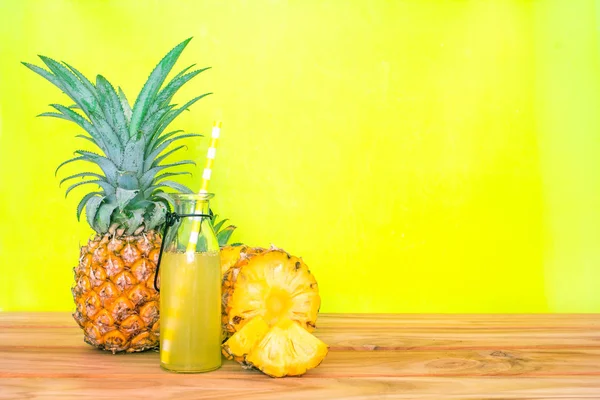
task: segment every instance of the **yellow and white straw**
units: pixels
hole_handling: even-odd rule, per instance
[[[216,147],[220,136],[221,126],[221,121],[216,121],[212,129],[211,138],[211,142],[207,152],[205,168],[204,168],[202,176],[202,182],[199,194],[207,193],[208,185],[211,177],[213,164],[216,154]],[[186,250],[188,259],[193,258],[198,240],[200,225],[200,218],[194,218],[190,238]],[[201,207],[197,207],[194,213],[201,213],[202,211]]]

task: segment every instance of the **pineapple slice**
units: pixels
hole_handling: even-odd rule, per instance
[[[246,362],[272,377],[297,376],[302,375],[309,370],[318,366],[328,353],[328,346],[323,342],[304,329],[297,323],[287,318],[283,318],[253,347],[246,357]]]
[[[238,332],[249,321],[257,316],[261,316],[270,326],[274,326],[282,319],[287,317],[296,322],[309,331],[314,330],[317,316],[320,306],[320,299],[317,282],[302,259],[292,256],[280,249],[273,249],[243,258],[233,267],[229,271],[224,278],[223,289],[224,329],[230,333]]]
[[[222,352],[225,357],[230,360],[235,360],[243,365],[245,360],[245,356],[249,353],[256,343],[260,341],[269,330],[269,326],[261,316],[254,318],[249,322],[238,332],[237,332],[222,345]]]

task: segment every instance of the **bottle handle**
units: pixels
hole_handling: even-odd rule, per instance
[[[161,292],[157,284],[159,273],[159,269],[166,240],[167,233],[170,227],[172,226],[182,218],[189,217],[204,217],[211,218],[211,215],[207,214],[182,214],[167,212],[166,217],[163,234],[162,240],[157,261],[155,274],[154,281],[154,287],[157,292]]]

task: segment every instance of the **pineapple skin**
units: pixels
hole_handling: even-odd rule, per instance
[[[75,280],[72,291],[76,309],[72,316],[83,330],[85,342],[97,348],[114,352],[139,352],[157,348],[159,344],[159,294],[154,287],[154,281],[158,256],[162,238],[156,231],[151,230],[138,235],[120,236],[108,234],[96,236],[80,249],[80,262],[74,269]]]

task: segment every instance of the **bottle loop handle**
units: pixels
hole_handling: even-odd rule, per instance
[[[167,233],[170,227],[183,218],[192,217],[211,218],[211,215],[207,214],[182,214],[167,212],[166,217],[164,228],[163,235],[158,257],[155,274],[154,281],[154,287],[157,292],[161,292],[157,284],[159,273],[159,269],[166,240]]]

